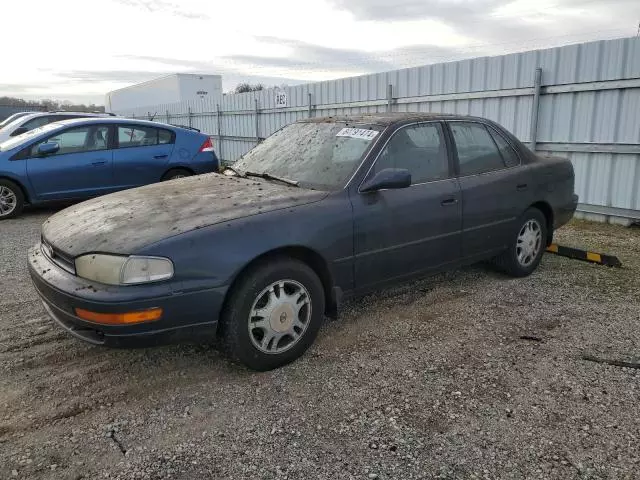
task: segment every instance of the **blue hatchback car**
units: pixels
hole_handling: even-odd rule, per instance
[[[52,123],[13,138],[0,145],[0,220],[19,215],[25,204],[38,204],[61,201],[75,201],[166,180],[217,171],[220,166],[209,137],[195,130],[147,121],[138,121],[119,118],[83,118]]]

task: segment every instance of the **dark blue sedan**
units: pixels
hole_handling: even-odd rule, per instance
[[[25,204],[41,204],[47,202],[81,200],[113,192],[166,180],[217,171],[219,164],[209,137],[197,131],[153,122],[128,120],[121,118],[85,118],[62,121],[49,124],[13,138],[0,144],[0,220],[19,215]]]
[[[222,175],[211,174],[138,188],[84,202],[52,216],[43,224],[41,241],[29,253],[29,272],[49,314],[61,327],[77,337],[96,344],[125,345],[145,339],[170,338],[195,335],[200,340],[220,338],[222,347],[235,359],[257,370],[274,368],[296,359],[313,343],[325,315],[335,314],[343,298],[381,289],[398,282],[488,259],[510,276],[523,277],[535,271],[555,229],[570,220],[576,207],[573,166],[566,158],[539,158],[499,125],[481,118],[413,113],[307,119],[285,127],[254,148]]]

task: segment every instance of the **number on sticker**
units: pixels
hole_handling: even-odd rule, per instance
[[[376,137],[379,132],[374,130],[354,128],[343,128],[338,132],[336,136],[341,137],[348,137],[361,139],[366,140],[371,140]]]
[[[287,96],[286,92],[281,91],[277,91],[275,97],[275,103],[276,107],[287,107]]]

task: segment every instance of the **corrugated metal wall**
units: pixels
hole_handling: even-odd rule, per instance
[[[640,57],[640,38],[615,39],[494,57],[479,58],[296,86],[285,88],[289,104],[284,108],[275,108],[275,90],[226,95],[218,103],[214,100],[165,105],[134,111],[121,111],[117,113],[144,119],[156,113],[156,120],[195,126],[217,139],[216,148],[225,161],[234,161],[256,144],[257,138],[263,138],[287,124],[305,117],[388,111],[421,111],[478,115],[497,121],[525,142],[530,142],[534,101],[534,76],[537,68],[542,68],[542,76],[536,138],[538,150],[545,153],[568,156],[574,164],[576,173],[576,192],[580,197],[580,213],[594,219],[640,219]]]

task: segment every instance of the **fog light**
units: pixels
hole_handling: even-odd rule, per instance
[[[161,318],[162,314],[162,308],[153,308],[141,311],[121,313],[100,313],[89,311],[84,309],[76,308],[75,311],[76,315],[80,318],[91,322],[110,325],[127,324],[132,324],[155,321]]]

